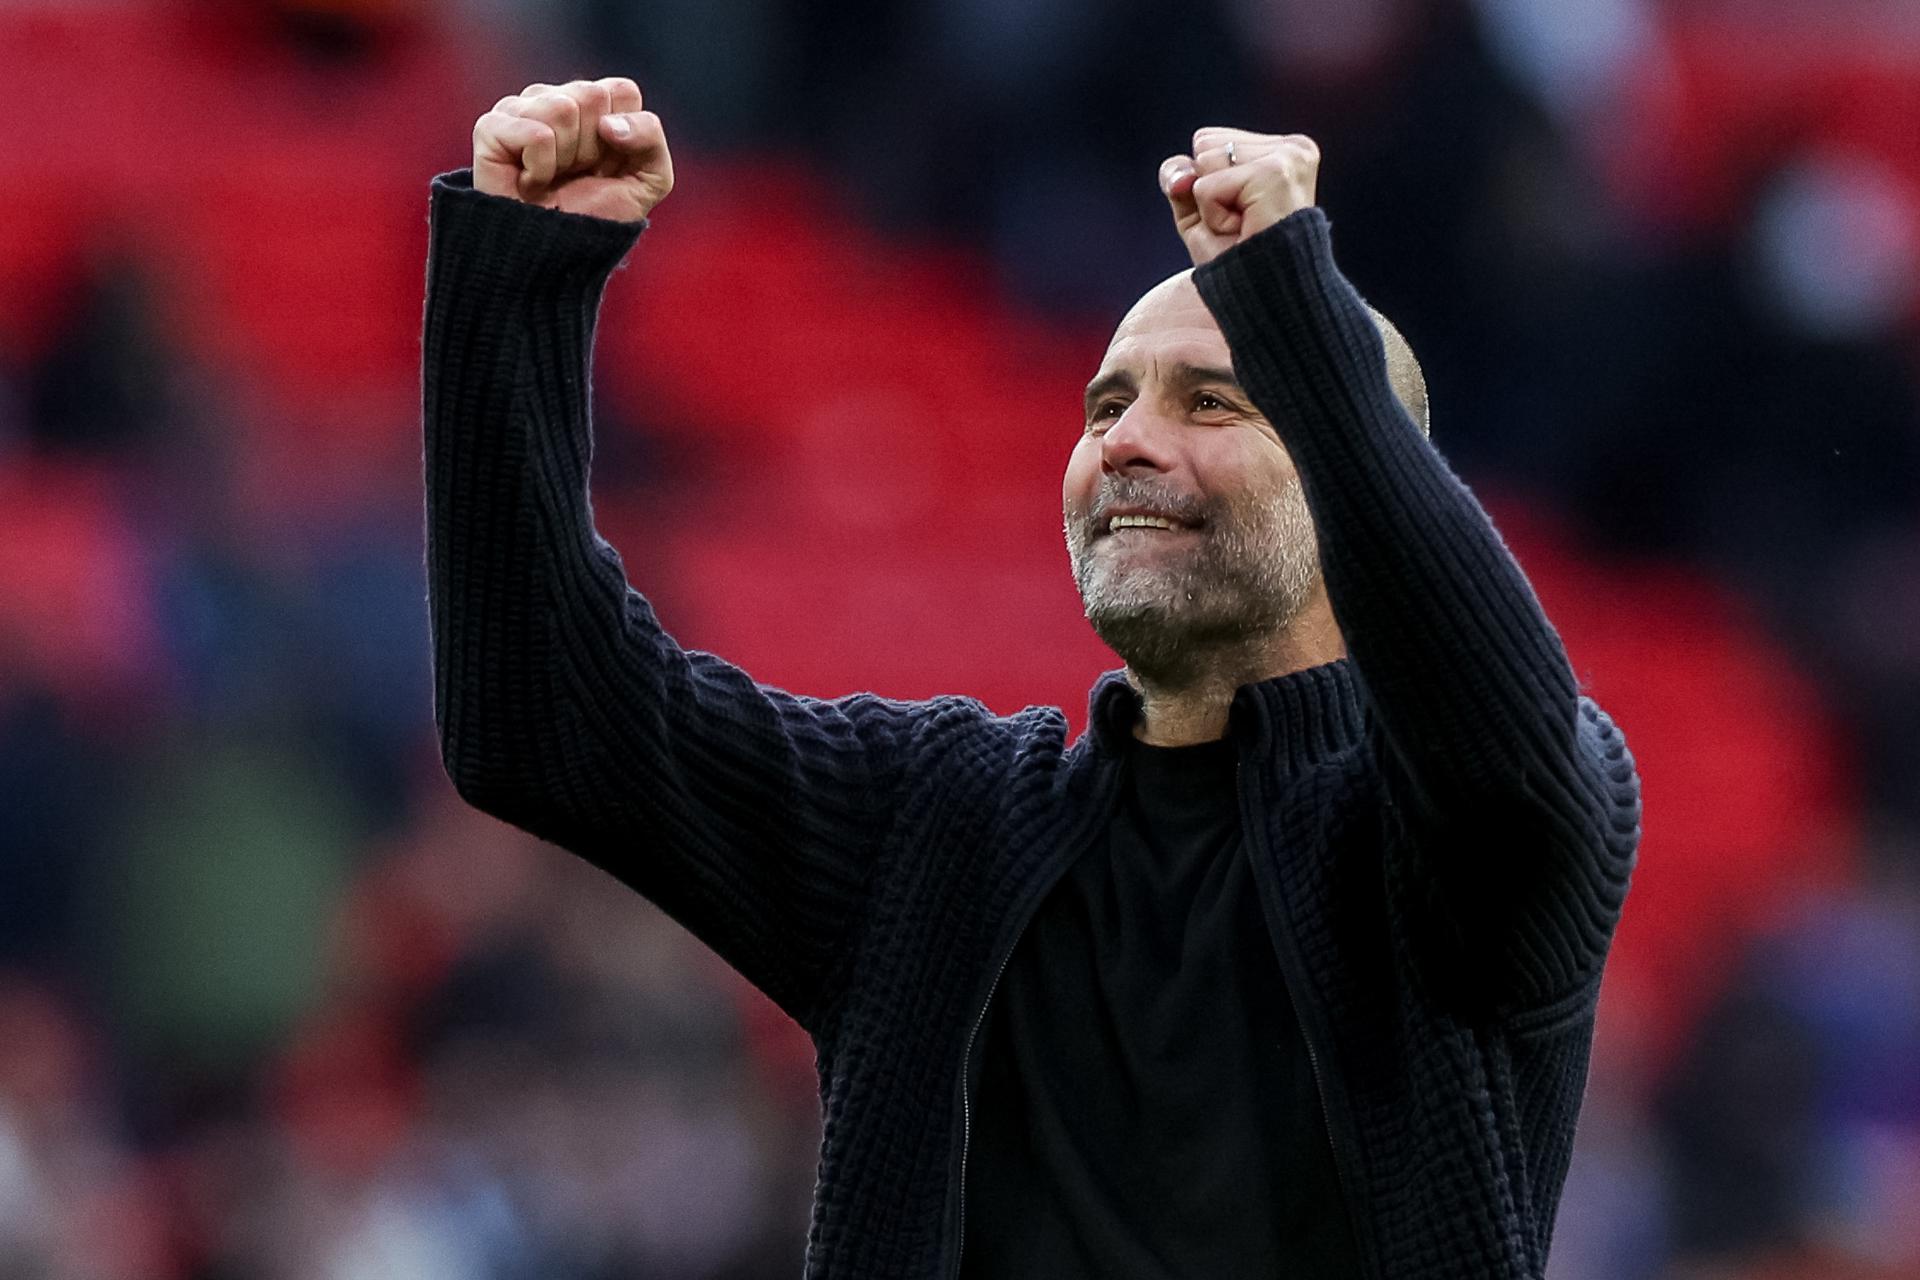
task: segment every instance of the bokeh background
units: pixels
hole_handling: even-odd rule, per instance
[[[758,1278],[799,1273],[818,1119],[806,1041],[681,931],[599,873],[461,805],[441,771],[432,729],[420,487],[418,355],[429,177],[466,163],[473,118],[529,81],[630,74],[669,124],[680,185],[609,292],[599,342],[596,501],[603,528],[677,636],[801,692],[976,693],[1001,710],[1052,701],[1083,723],[1085,689],[1112,660],[1084,630],[1059,541],[1058,491],[1081,388],[1125,304],[1184,259],[1154,184],[1158,162],[1208,122],[1317,135],[1339,260],[1420,351],[1435,396],[1434,436],[1494,512],[1562,630],[1582,679],[1624,726],[1645,773],[1646,843],[1604,992],[1600,1037],[1550,1271],[1555,1280],[1920,1278],[1920,4],[1905,0],[522,0],[7,0],[0,8],[8,141],[0,165],[0,1275],[38,1280]]]

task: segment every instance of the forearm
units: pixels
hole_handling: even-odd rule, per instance
[[[423,345],[423,404],[429,588],[434,656],[436,717],[446,765],[457,787],[477,803],[507,803],[552,785],[538,771],[559,761],[551,740],[557,654],[550,602],[559,557],[582,557],[592,535],[586,504],[588,374],[594,317],[605,282],[641,228],[509,204],[471,190],[464,173],[436,180],[431,197],[431,238]],[[565,578],[592,587],[597,578],[577,562]]]
[[[903,770],[908,708],[863,694],[826,702],[767,687],[718,657],[681,648],[628,581],[619,555],[594,530],[588,487],[592,442],[588,392],[593,329],[602,289],[639,227],[528,206],[435,183],[425,339],[425,418],[429,572],[439,733],[448,772],[468,802],[596,862],[665,909],[804,1024],[831,994],[824,985],[861,905],[870,855],[891,814]]]
[[[1238,377],[1281,435],[1300,475],[1314,520],[1329,599],[1378,724],[1376,742],[1422,856],[1410,873],[1429,879],[1445,918],[1430,972],[1464,978],[1450,990],[1495,1007],[1532,1008],[1586,985],[1603,963],[1623,902],[1638,841],[1639,791],[1632,761],[1611,721],[1580,694],[1566,654],[1523,573],[1487,516],[1394,397],[1373,318],[1332,262],[1325,217],[1309,208],[1236,246],[1196,272],[1196,283],[1227,335]]]
[[[1564,650],[1524,575],[1478,503],[1400,406],[1387,379],[1380,336],[1361,300],[1333,263],[1325,215],[1311,207],[1234,247],[1196,271],[1195,282],[1226,334],[1240,381],[1283,438],[1302,480],[1314,519],[1328,594],[1350,654],[1368,687],[1378,715],[1396,745],[1419,756],[1425,772],[1443,774],[1464,790],[1500,789],[1545,756],[1564,758],[1574,750],[1577,687]]]

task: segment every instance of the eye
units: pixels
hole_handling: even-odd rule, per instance
[[[1198,392],[1194,399],[1194,409],[1205,412],[1225,411],[1231,408],[1222,398],[1213,392]]]
[[[1125,410],[1127,401],[1117,399],[1107,399],[1096,405],[1089,416],[1088,421],[1089,425],[1111,422],[1119,417]]]

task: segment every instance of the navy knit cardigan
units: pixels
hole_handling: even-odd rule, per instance
[[[424,457],[436,720],[446,770],[466,801],[603,867],[670,913],[798,1021],[816,1043],[825,1128],[805,1266],[809,1278],[931,1280],[956,1271],[969,1042],[1002,963],[1043,893],[1103,826],[1138,699],[1117,672],[1092,689],[1089,731],[1071,743],[1059,708],[997,716],[965,696],[906,703],[863,693],[826,701],[788,694],[670,638],[592,523],[589,365],[602,290],[643,229],[476,193],[465,169],[433,180],[424,337]],[[1328,222],[1316,207],[1229,249],[1194,275],[1250,397],[1281,433],[1305,485],[1348,658],[1239,689],[1231,707],[1243,816],[1278,954],[1313,1047],[1338,1165],[1370,1275],[1395,1280],[1542,1276],[1587,1071],[1599,981],[1639,843],[1639,780],[1619,732],[1578,687],[1559,639],[1487,516],[1392,396],[1377,329],[1331,257]]]

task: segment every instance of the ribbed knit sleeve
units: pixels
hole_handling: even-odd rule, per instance
[[[628,582],[620,556],[595,531],[587,484],[592,454],[588,373],[601,292],[642,228],[533,206],[474,191],[464,169],[433,181],[423,344],[424,470],[436,719],[444,764],[459,793],[471,804],[598,863],[668,911],[805,1026],[830,998],[868,867],[895,805],[909,706],[862,694],[826,702],[762,686],[720,658],[679,646]]]
[[[1504,1003],[1538,1004],[1576,990],[1599,972],[1624,899],[1639,837],[1639,782],[1621,736],[1604,712],[1580,694],[1561,642],[1486,513],[1396,401],[1388,378],[1382,340],[1362,300],[1334,264],[1325,213],[1311,207],[1234,246],[1194,272],[1197,287],[1226,334],[1238,378],[1281,436],[1299,472],[1315,522],[1329,598],[1378,725],[1384,771],[1425,833],[1417,846],[1446,924],[1447,960],[1469,958],[1480,994]]]

